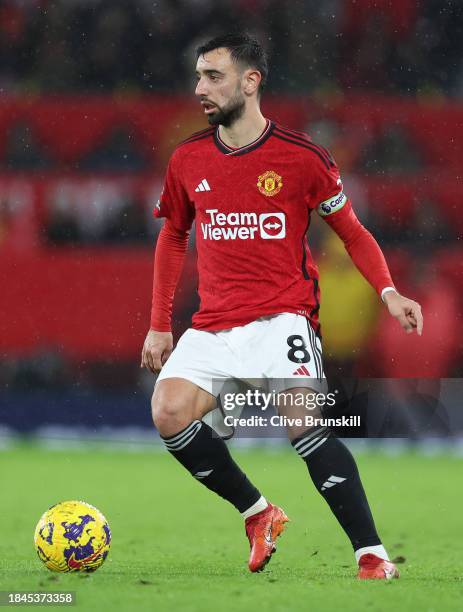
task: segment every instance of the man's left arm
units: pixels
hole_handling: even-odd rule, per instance
[[[319,207],[319,212],[328,225],[334,230],[344,243],[346,249],[357,268],[376,291],[386,305],[391,315],[396,318],[407,333],[412,333],[415,328],[419,336],[423,328],[423,318],[420,305],[416,302],[399,294],[395,288],[384,256],[378,244],[372,235],[360,222],[352,208],[350,201],[346,200],[337,211],[327,213]]]

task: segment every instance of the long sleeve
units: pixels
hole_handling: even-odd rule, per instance
[[[346,249],[358,270],[380,295],[385,288],[394,286],[385,258],[378,244],[372,235],[360,222],[355,214],[349,201],[335,213],[322,217],[337,234],[344,243]]]
[[[163,332],[171,331],[171,320],[174,295],[183,266],[188,243],[189,231],[178,229],[167,219],[159,234],[155,252],[154,266],[153,290],[150,329]]]

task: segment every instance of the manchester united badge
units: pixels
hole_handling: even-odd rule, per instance
[[[257,186],[262,194],[269,197],[278,194],[282,187],[283,186],[282,177],[273,171],[267,171],[259,176],[258,179]]]

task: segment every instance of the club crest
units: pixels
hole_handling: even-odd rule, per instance
[[[258,177],[257,187],[262,194],[269,197],[278,194],[282,187],[283,186],[282,177],[273,171],[267,171]]]

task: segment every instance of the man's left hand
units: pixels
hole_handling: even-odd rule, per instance
[[[411,334],[415,328],[419,336],[422,336],[423,324],[423,318],[420,304],[410,299],[405,297],[394,291],[389,291],[384,294],[384,301],[388,308],[390,314],[397,319],[407,334]]]

